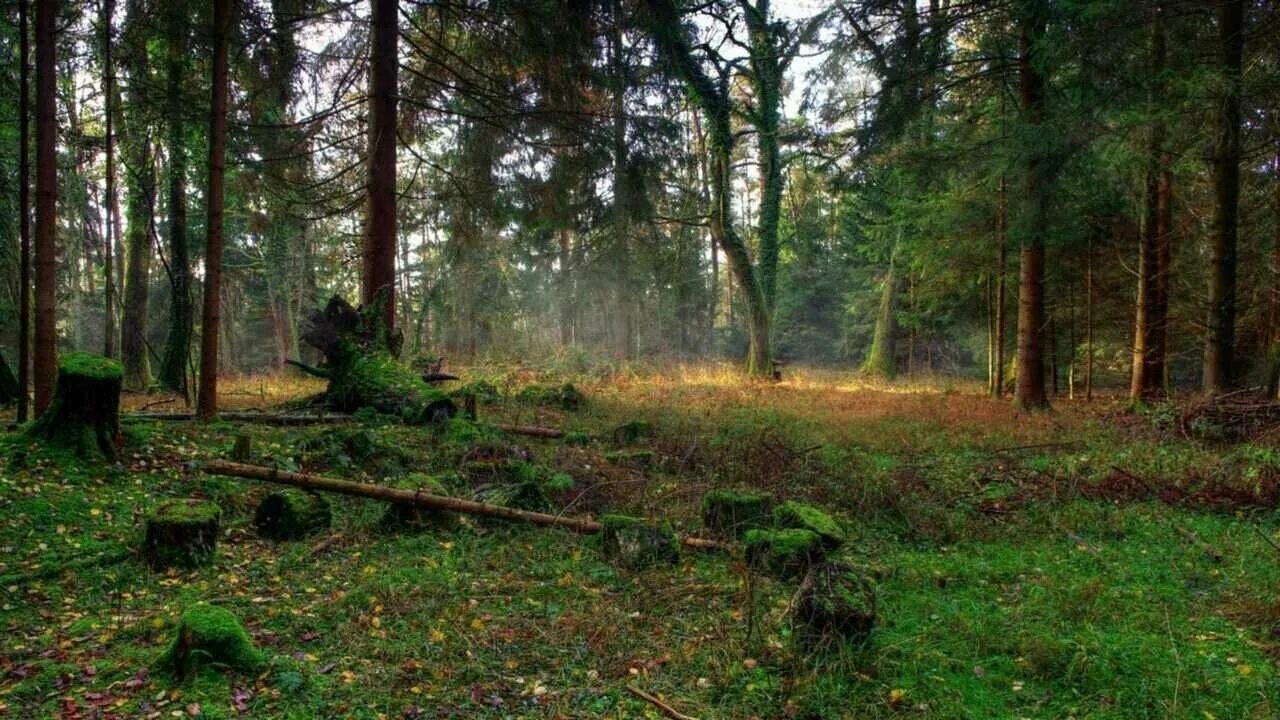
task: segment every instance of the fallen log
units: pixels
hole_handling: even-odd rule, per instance
[[[241,422],[288,426],[293,425],[328,424],[352,421],[352,415],[343,413],[303,414],[287,414],[248,412],[222,412],[217,415],[217,419],[232,422]],[[121,415],[121,419],[128,420],[172,421],[190,421],[196,419],[194,414],[189,412],[157,413],[138,412]]]
[[[591,519],[520,510],[503,506],[409,490],[343,480],[310,474],[289,472],[272,468],[214,459],[202,465],[205,472],[218,475],[260,480],[312,490],[320,490],[390,502],[526,522],[537,525],[562,527],[584,534],[594,534],[603,528],[602,523]],[[686,536],[679,539],[688,548],[715,550],[728,549],[724,543],[708,539]]]
[[[498,429],[510,434],[554,439],[563,437],[565,433],[561,430],[553,428],[504,424],[495,423],[493,426]]]

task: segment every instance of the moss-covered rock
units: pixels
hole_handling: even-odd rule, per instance
[[[620,450],[606,453],[605,457],[608,462],[617,466],[638,470],[643,470],[652,466],[654,459],[654,452],[647,450]]]
[[[392,503],[385,508],[381,523],[383,528],[392,531],[419,531],[440,530],[449,531],[457,529],[461,524],[461,517],[457,512],[397,503]],[[450,494],[446,486],[440,479],[421,473],[415,473],[393,483],[395,487],[431,495],[446,496]]]
[[[322,532],[329,528],[331,521],[331,509],[329,501],[319,494],[294,488],[286,488],[267,495],[258,506],[254,518],[254,524],[261,536],[276,540],[296,540]]]
[[[85,352],[72,352],[62,356],[59,362],[54,392],[49,405],[27,430],[28,437],[74,452],[77,456],[115,460],[118,454],[117,442],[120,437],[119,400],[123,377],[123,367],[118,361]]]
[[[780,528],[797,528],[809,530],[820,536],[828,548],[837,548],[848,539],[844,527],[831,515],[816,507],[794,501],[788,501],[776,507],[774,511],[774,524]]]
[[[715,534],[726,537],[739,537],[748,530],[758,528],[766,528],[771,524],[772,498],[765,493],[738,492],[731,490],[713,490],[704,496],[701,508],[702,520],[705,528]]]
[[[792,603],[793,637],[803,645],[814,648],[833,643],[839,640],[861,644],[867,641],[876,620],[876,590],[874,582],[857,568],[840,563],[824,562],[810,568],[800,586]]]
[[[679,543],[673,531],[668,527],[649,524],[638,518],[620,515],[606,515],[601,518],[602,529],[600,535],[602,551],[606,558],[622,567],[633,570],[640,570],[659,565],[672,565],[679,561]]]
[[[266,658],[257,649],[238,619],[229,610],[203,602],[188,607],[180,619],[176,634],[172,642],[156,663],[158,667],[181,676],[188,676],[201,666],[214,665],[242,671],[251,671],[260,667]]]
[[[613,442],[619,445],[633,443],[640,439],[652,437],[653,433],[653,427],[649,422],[638,420],[632,420],[615,428],[612,434]]]
[[[219,506],[212,502],[198,499],[172,499],[161,502],[146,513],[143,549],[143,555],[148,564],[157,569],[172,567],[188,568],[206,564],[212,560],[220,528],[221,512]]]
[[[744,539],[744,556],[748,565],[754,569],[761,570],[780,579],[789,579],[802,575],[811,565],[825,559],[825,548],[822,540],[816,533],[803,529],[789,529],[773,530],[753,529],[746,532]]]

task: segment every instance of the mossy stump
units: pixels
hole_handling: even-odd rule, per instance
[[[833,549],[843,545],[847,538],[844,528],[833,516],[816,507],[793,501],[788,501],[774,508],[774,524],[779,528],[792,528],[809,530],[820,536],[827,547]]]
[[[660,565],[673,565],[679,561],[679,543],[673,532],[668,527],[651,525],[638,518],[620,515],[606,515],[601,518],[602,528],[600,535],[603,554],[612,562],[627,569],[640,570]]]
[[[704,496],[701,509],[703,525],[708,531],[723,537],[740,537],[749,530],[768,527],[771,523],[770,515],[773,507],[773,501],[769,495],[761,493],[745,493],[728,490],[714,490]]]
[[[255,511],[254,524],[262,537],[275,540],[298,540],[324,531],[329,528],[332,516],[330,504],[322,495],[294,488],[286,488],[269,494],[260,503]]]
[[[200,667],[210,665],[242,671],[253,671],[264,663],[263,654],[258,650],[236,616],[226,609],[201,602],[187,608],[180,619],[175,638],[157,663],[158,667],[181,677],[189,676]]]
[[[111,461],[118,458],[119,416],[119,399],[123,376],[123,365],[111,359],[83,352],[73,352],[62,356],[59,363],[54,392],[50,404],[28,429],[28,436],[70,450],[83,457],[98,457]]]
[[[387,505],[380,523],[384,529],[392,532],[405,531],[456,530],[461,524],[461,517],[459,513],[445,510],[395,503]],[[436,478],[420,473],[415,473],[394,484],[397,488],[413,490],[432,495],[446,496],[450,494],[444,485]]]
[[[220,528],[221,510],[214,502],[196,499],[173,499],[164,501],[150,510],[146,515],[143,555],[149,565],[157,569],[173,567],[189,568],[207,564],[213,557]]]
[[[753,569],[761,570],[778,579],[790,579],[802,575],[812,566],[825,558],[826,550],[821,537],[809,530],[799,529],[765,530],[752,528],[744,536],[744,555],[746,563]]]
[[[800,586],[792,603],[792,615],[793,636],[805,647],[817,648],[840,641],[862,644],[869,638],[876,616],[876,591],[873,581],[856,568],[841,563],[823,562],[810,568]]]
[[[654,455],[652,451],[646,450],[621,450],[606,453],[606,460],[614,465],[639,471],[645,470],[653,465]]]

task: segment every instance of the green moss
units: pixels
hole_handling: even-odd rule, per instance
[[[653,433],[653,428],[651,424],[645,421],[637,420],[632,420],[617,427],[612,433],[613,441],[618,444],[629,444],[643,438],[651,437]]]
[[[803,644],[811,647],[831,644],[835,641],[863,643],[868,639],[876,618],[876,587],[872,580],[856,568],[838,563],[822,563],[811,567],[792,606],[792,617],[794,637]]]
[[[221,511],[218,505],[209,501],[194,499],[174,499],[165,501],[154,507],[146,514],[143,547],[143,555],[151,566],[160,569],[171,567],[194,567],[206,564],[212,559],[220,529]]]
[[[149,510],[146,518],[151,521],[187,523],[200,523],[217,522],[221,516],[221,511],[218,505],[209,501],[193,499],[170,499],[162,502]]]
[[[753,529],[746,532],[744,539],[744,557],[749,566],[765,570],[779,579],[788,579],[802,574],[814,563],[822,560],[825,556],[825,548],[821,537],[812,531],[804,529],[791,529],[773,530]]]
[[[593,441],[589,434],[578,431],[572,431],[566,433],[562,439],[562,443],[566,445],[576,445],[581,446],[588,445]]]
[[[175,638],[157,662],[158,667],[181,676],[187,676],[203,665],[220,665],[234,670],[253,671],[264,663],[264,655],[255,648],[252,641],[238,619],[228,610],[202,601],[187,608],[181,617]]]
[[[391,502],[386,508],[382,518],[382,528],[393,531],[452,530],[461,526],[461,516],[455,512]],[[438,478],[421,473],[414,473],[396,481],[393,485],[400,489],[419,491],[426,494],[445,496],[450,494],[445,484]]]
[[[705,527],[714,533],[730,537],[740,536],[749,529],[762,528],[769,526],[772,507],[772,498],[765,493],[738,492],[731,490],[713,490],[703,497],[701,508],[702,519]]]
[[[601,547],[606,558],[627,569],[640,570],[659,565],[668,565],[678,563],[680,555],[680,545],[674,533],[667,525],[651,525],[641,519],[622,515],[608,514],[601,518]]]
[[[294,540],[304,538],[327,530],[331,522],[331,511],[329,502],[321,495],[293,488],[287,488],[268,495],[259,505],[255,513],[254,523],[262,537],[279,540]]]
[[[469,446],[484,442],[498,442],[502,440],[503,433],[487,423],[473,422],[457,416],[445,423],[443,437],[446,443],[459,446]]]
[[[623,467],[627,467],[638,470],[642,470],[651,466],[654,458],[653,452],[646,450],[620,450],[606,453],[605,458],[611,463]]]
[[[115,360],[91,353],[78,351],[62,355],[59,360],[59,369],[63,372],[87,378],[103,380],[121,380],[123,376],[123,365]]]
[[[489,404],[496,403],[501,399],[501,395],[496,386],[491,382],[482,379],[472,381],[456,388],[449,392],[450,397],[457,399],[470,395],[474,395],[480,403]]]
[[[475,487],[472,498],[479,502],[535,512],[549,512],[552,508],[552,503],[539,483],[530,481],[486,484]]]
[[[577,410],[585,404],[586,398],[571,382],[557,387],[535,384],[527,386],[518,393],[517,398],[522,401],[535,404],[557,407],[566,410]]]
[[[835,518],[817,507],[789,500],[774,509],[774,524],[780,528],[797,528],[810,530],[820,536],[828,547],[833,548],[843,544],[847,537],[843,528]]]

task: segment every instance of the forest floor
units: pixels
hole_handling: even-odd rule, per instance
[[[280,543],[257,538],[250,520],[264,484],[203,475],[197,461],[229,454],[236,433],[250,434],[260,462],[370,482],[413,471],[444,473],[455,468],[476,434],[461,424],[444,432],[379,423],[304,427],[126,421],[124,461],[116,467],[84,463],[27,445],[16,432],[0,437],[0,717],[419,718],[478,717],[659,717],[659,710],[625,690],[632,683],[696,718],[1273,718],[1280,714],[1280,453],[1267,443],[1214,446],[1188,439],[1170,423],[1171,409],[1132,414],[1115,401],[1060,402],[1053,413],[1023,414],[964,385],[864,386],[850,374],[796,370],[781,384],[748,385],[726,367],[703,365],[644,372],[566,375],[496,368],[466,369],[462,376],[489,379],[502,397],[480,406],[480,419],[565,428],[599,438],[587,445],[519,438],[537,463],[574,478],[572,513],[622,512],[670,520],[680,532],[698,534],[700,497],[711,488],[756,488],[823,506],[843,517],[853,538],[840,553],[878,577],[878,621],[868,644],[807,653],[792,641],[785,614],[796,583],[759,579],[751,602],[742,561],[732,554],[686,551],[679,565],[633,573],[610,566],[592,538],[560,530],[477,521],[451,533],[385,533],[379,502],[337,497],[332,531],[315,539]],[[154,668],[184,608],[204,599],[233,610],[272,660],[250,675],[210,670],[178,682]],[[205,496],[223,505],[226,528],[211,567],[155,574],[135,558],[143,512],[166,496]],[[225,387],[227,407],[264,407],[320,390],[313,381],[264,379],[236,380]],[[628,445],[654,453],[652,465],[639,471],[610,463],[612,429],[630,420],[648,421],[654,432]],[[522,386],[568,380],[585,392],[587,404],[576,412],[517,398]],[[129,397],[134,410],[159,398]]]

